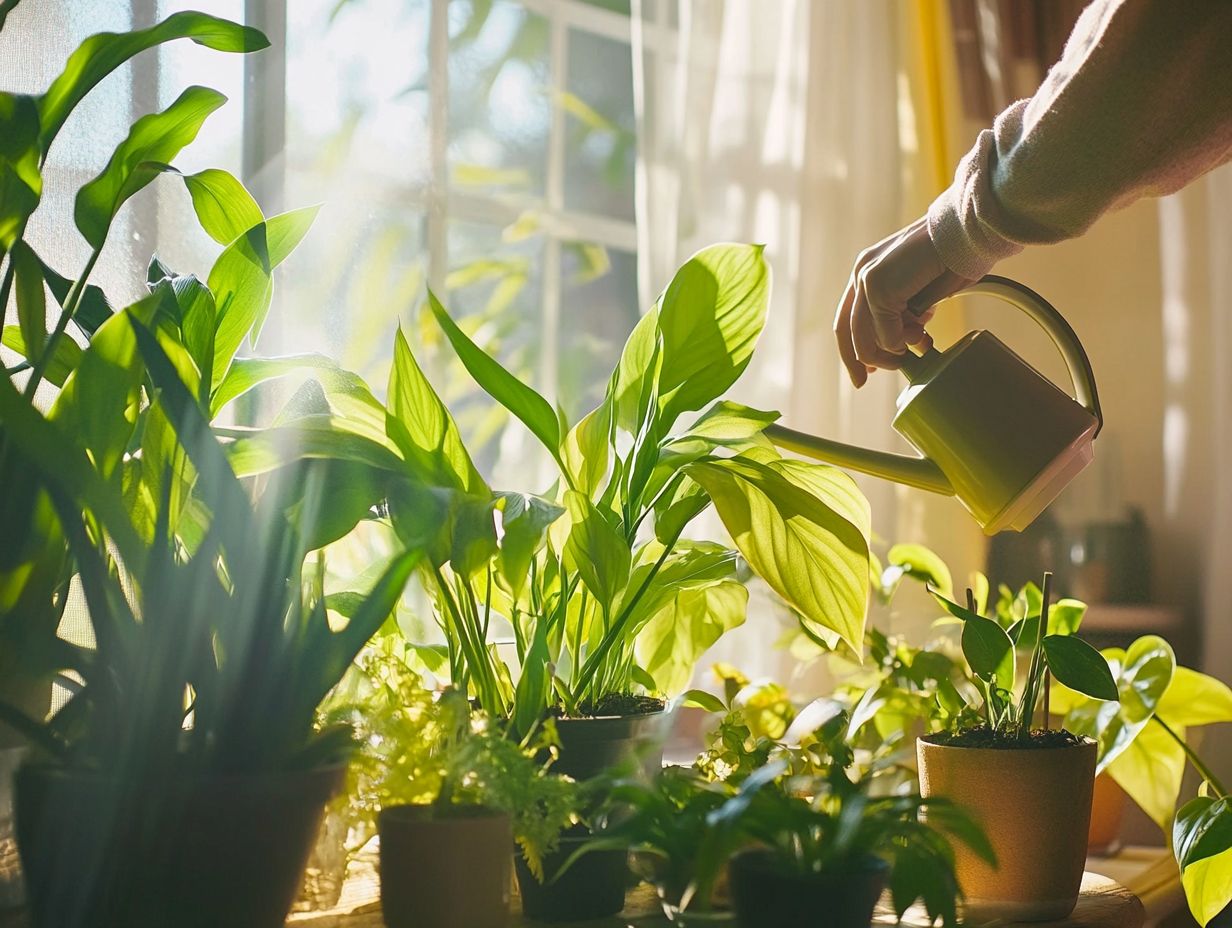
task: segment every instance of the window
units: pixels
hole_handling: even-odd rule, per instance
[[[596,403],[625,338],[638,318],[633,189],[635,152],[629,3],[572,0],[298,0],[292,18],[274,2],[259,4],[267,25],[286,24],[285,44],[276,42],[264,67],[285,73],[285,139],[271,138],[263,123],[280,112],[283,80],[263,80],[265,98],[249,99],[245,135],[268,146],[249,160],[254,187],[287,209],[324,201],[314,231],[287,266],[267,350],[343,352],[340,361],[381,389],[387,376],[393,327],[399,323],[454,411],[483,470],[517,465],[535,453],[519,430],[503,430],[508,414],[483,398],[448,351],[431,351],[442,342],[422,300],[428,284],[479,342],[576,419]]]

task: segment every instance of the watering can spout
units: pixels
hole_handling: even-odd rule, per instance
[[[777,446],[821,461],[909,486],[945,495],[955,495],[954,488],[938,466],[929,459],[867,449],[823,438],[775,424],[765,428],[765,435]]]

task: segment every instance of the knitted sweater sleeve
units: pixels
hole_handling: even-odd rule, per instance
[[[928,232],[944,263],[957,274],[973,279],[983,276],[995,262],[1021,251],[1026,244],[1055,242],[1081,235],[1101,214],[1144,196],[1169,194],[1232,157],[1232,0],[1096,0],[1081,15],[1061,57],[1032,98],[1014,103],[997,117],[959,164],[953,184],[929,207]]]

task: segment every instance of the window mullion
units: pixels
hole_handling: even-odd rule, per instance
[[[549,83],[552,102],[548,146],[548,159],[546,183],[546,203],[548,214],[558,215],[563,211],[566,144],[566,112],[557,102],[566,89],[568,26],[557,10],[553,10],[550,17]],[[545,238],[542,286],[543,295],[541,323],[542,327],[540,373],[540,388],[551,401],[555,401],[558,381],[561,302],[561,240],[550,232]]]
[[[448,107],[449,85],[448,59],[449,51],[448,0],[431,0],[429,35],[429,88],[430,182],[427,200],[427,217],[428,282],[431,288],[443,297],[448,266],[447,242],[449,185],[448,164]]]

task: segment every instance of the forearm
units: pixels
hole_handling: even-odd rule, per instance
[[[1057,242],[1083,233],[1101,214],[1143,196],[1170,193],[1232,155],[1232,2],[1127,0],[1117,3],[1094,3],[1081,19],[1061,59],[1033,98],[1011,105],[979,139],[960,165],[953,185],[934,202],[929,212],[929,235],[948,268],[967,278],[981,277],[995,262],[1020,250],[1026,244]]]

